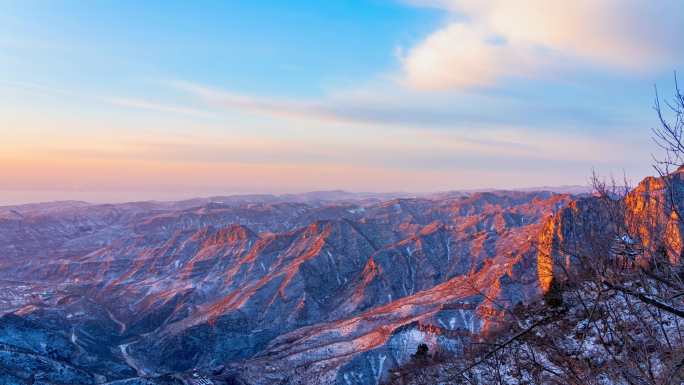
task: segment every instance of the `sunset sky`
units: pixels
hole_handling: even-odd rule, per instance
[[[673,70],[684,71],[684,1],[600,0],[558,1],[539,0],[329,1],[145,1],[0,1],[0,204],[63,199],[82,199],[94,202],[177,198],[252,192],[296,192],[326,190],[427,192],[460,189],[585,184],[593,168],[603,173],[626,173],[635,180],[652,173],[650,128],[657,123],[652,109],[655,83],[665,95],[672,91]]]

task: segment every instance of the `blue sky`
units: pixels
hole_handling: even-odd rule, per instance
[[[91,200],[170,199],[191,196],[248,192],[288,192],[339,188],[358,191],[416,191],[571,184],[584,184],[593,167],[605,173],[624,171],[636,180],[651,172],[649,128],[656,123],[652,110],[654,84],[671,91],[672,73],[683,66],[684,4],[673,0],[655,2],[605,0],[550,3],[539,0],[503,1],[441,0],[379,1],[232,1],[228,2],[116,1],[0,1],[0,170],[0,202],[74,198]]]
[[[317,1],[203,2],[199,4],[177,1],[149,1],[93,2],[87,5],[80,2],[23,2],[10,2],[10,11],[2,18],[8,56],[18,58],[22,65],[10,68],[9,77],[34,77],[43,82],[66,82],[74,88],[97,89],[107,86],[127,92],[139,82],[180,78],[251,93],[291,96],[319,96],[328,88],[350,86],[376,76],[380,70],[398,66],[392,52],[396,46],[417,42],[418,36],[427,34],[440,17],[437,11],[421,10],[395,3],[354,1],[324,2]]]

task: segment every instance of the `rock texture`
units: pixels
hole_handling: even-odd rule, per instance
[[[617,244],[626,242],[644,246],[649,253],[664,253],[673,263],[681,259],[683,226],[678,217],[684,213],[684,169],[680,169],[663,178],[647,177],[622,198],[602,199],[595,197],[586,197],[575,200],[546,220],[539,234],[537,267],[540,284],[543,290],[547,289],[554,275],[558,275],[558,265],[564,265],[565,269],[581,268],[572,256],[599,252],[609,256]]]

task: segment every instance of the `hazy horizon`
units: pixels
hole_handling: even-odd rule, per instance
[[[202,193],[163,191],[122,191],[116,192],[53,190],[0,190],[0,206],[12,206],[28,204],[75,201],[96,204],[113,204],[133,202],[155,201],[160,202],[169,202],[193,199],[206,199],[216,197],[234,197],[254,195],[269,195],[274,196],[301,195],[313,193],[326,193],[339,192],[360,195],[368,194],[385,195],[398,195],[421,196],[444,193],[455,192],[513,191],[576,191],[590,188],[589,184],[583,185],[531,186],[503,187],[488,187],[426,191],[358,191],[339,189],[288,191],[270,191],[266,192],[250,191],[239,192],[219,191]]]

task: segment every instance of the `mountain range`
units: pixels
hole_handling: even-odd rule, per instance
[[[263,195],[204,198],[173,202],[140,202],[116,204],[93,204],[73,201],[0,207],[0,384],[240,384],[244,385],[291,384],[375,385],[388,379],[392,370],[408,363],[422,343],[444,355],[459,356],[465,341],[476,341],[502,325],[507,309],[537,300],[549,287],[549,278],[539,273],[564,244],[576,241],[569,230],[581,226],[600,229],[604,224],[587,190],[563,188],[546,190],[458,192],[412,196],[401,194],[355,194],[338,191],[279,196]],[[626,197],[631,215],[667,221],[671,215],[653,200],[667,188],[656,178],[647,178]],[[681,231],[675,225],[671,238],[681,242]],[[675,178],[677,188],[684,188],[684,181]]]

